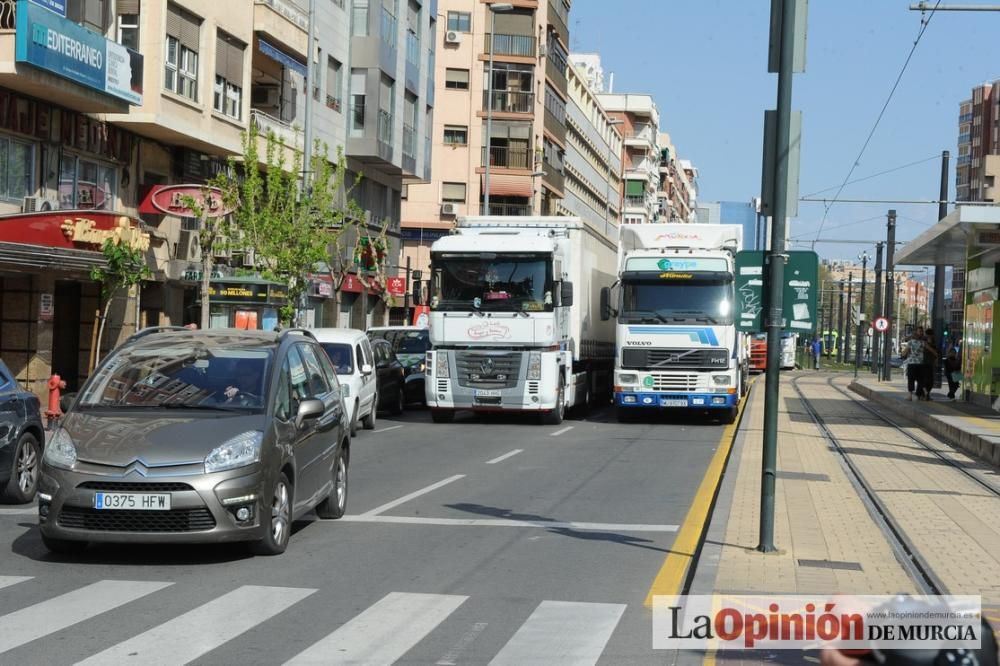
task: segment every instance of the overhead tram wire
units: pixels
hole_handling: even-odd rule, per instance
[[[879,215],[838,225],[827,229],[829,231],[876,220],[880,220],[884,219],[884,213]],[[806,235],[792,236],[789,240],[806,240]],[[799,225],[803,224],[800,220]]]
[[[875,178],[932,161],[940,160],[940,154],[936,154],[926,158],[908,163],[866,176],[848,182],[844,185],[851,185],[867,181]],[[828,191],[838,189],[837,185],[815,191],[811,193],[803,195],[800,200],[811,198]]]
[[[859,164],[884,116],[886,111],[919,44],[942,0],[937,0],[926,19],[921,18],[921,28],[885,101],[858,155],[854,161],[833,199],[825,208],[824,215],[816,235],[817,239],[822,232],[829,210],[834,205]]]

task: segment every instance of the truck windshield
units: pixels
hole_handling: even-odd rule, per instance
[[[543,254],[465,254],[448,253],[432,257],[435,282],[431,308],[444,311],[521,311],[530,312],[551,311],[553,306],[553,280],[550,256]]]
[[[696,322],[717,325],[730,325],[733,321],[732,306],[733,302],[732,283],[728,279],[675,282],[665,282],[657,277],[625,282],[623,289],[623,305],[620,316],[621,323],[684,323]]]

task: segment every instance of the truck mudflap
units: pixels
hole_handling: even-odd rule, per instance
[[[740,396],[735,393],[722,394],[718,393],[670,393],[648,392],[615,392],[615,403],[618,407],[627,408],[674,408],[697,409],[732,409],[738,405]]]

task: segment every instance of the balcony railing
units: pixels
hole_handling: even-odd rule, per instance
[[[515,204],[511,203],[497,203],[491,202],[489,206],[481,205],[481,215],[500,216],[528,216],[532,214],[532,207],[530,203]]]
[[[534,104],[534,94],[529,92],[489,91],[484,91],[483,102],[483,110],[485,111],[489,108],[492,99],[492,110],[496,112],[507,113],[532,113]]]
[[[961,114],[959,118],[959,123],[968,123],[972,121],[973,116],[970,112],[966,114]]]
[[[486,33],[485,38],[485,52],[489,53],[492,45],[493,53],[497,55],[523,56],[534,57],[536,53],[537,40],[534,36],[528,35],[518,35],[495,33],[497,34]]]
[[[377,138],[380,143],[391,145],[393,136],[393,117],[390,112],[383,110],[379,110],[377,132]]]
[[[402,148],[404,156],[415,158],[416,154],[416,135],[414,127],[404,123],[403,130],[403,144]]]
[[[397,17],[383,7],[381,18],[381,39],[390,49],[395,49],[397,44]]]
[[[958,140],[958,144],[967,143],[971,143],[971,133],[964,133],[959,135]]]
[[[16,0],[0,0],[0,30],[12,30],[16,29]]]
[[[654,137],[654,131],[652,126],[644,124],[642,125],[636,125],[626,132],[625,137],[626,140],[635,139],[650,141],[652,141]]]
[[[365,127],[365,119],[366,105],[364,99],[363,98],[353,102],[350,107],[350,118],[349,122],[350,136],[357,137],[363,136]]]
[[[261,134],[272,132],[279,141],[286,146],[301,150],[303,146],[304,137],[301,129],[291,124],[274,117],[257,109],[250,109],[250,120]]]
[[[624,206],[627,207],[633,208],[637,207],[642,208],[647,208],[647,198],[644,196],[635,196],[629,195],[624,198]]]
[[[531,169],[531,162],[530,152],[526,145],[524,148],[512,148],[504,146],[492,146],[488,148],[484,146],[482,152],[482,166],[487,166],[487,154],[490,167],[518,169]]]
[[[309,21],[308,14],[292,3],[285,0],[255,0],[255,4],[262,4],[271,7],[273,10],[299,27],[303,30],[308,30]]]

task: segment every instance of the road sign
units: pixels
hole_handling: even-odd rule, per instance
[[[885,317],[879,317],[874,320],[874,326],[875,330],[881,333],[886,332],[889,328],[890,324],[889,320]]]
[[[814,251],[790,251],[784,272],[785,280],[783,295],[784,328],[792,332],[804,333],[816,331],[818,282],[818,257]],[[737,329],[742,332],[764,332],[764,253],[759,251],[745,251],[737,253],[735,277]]]

